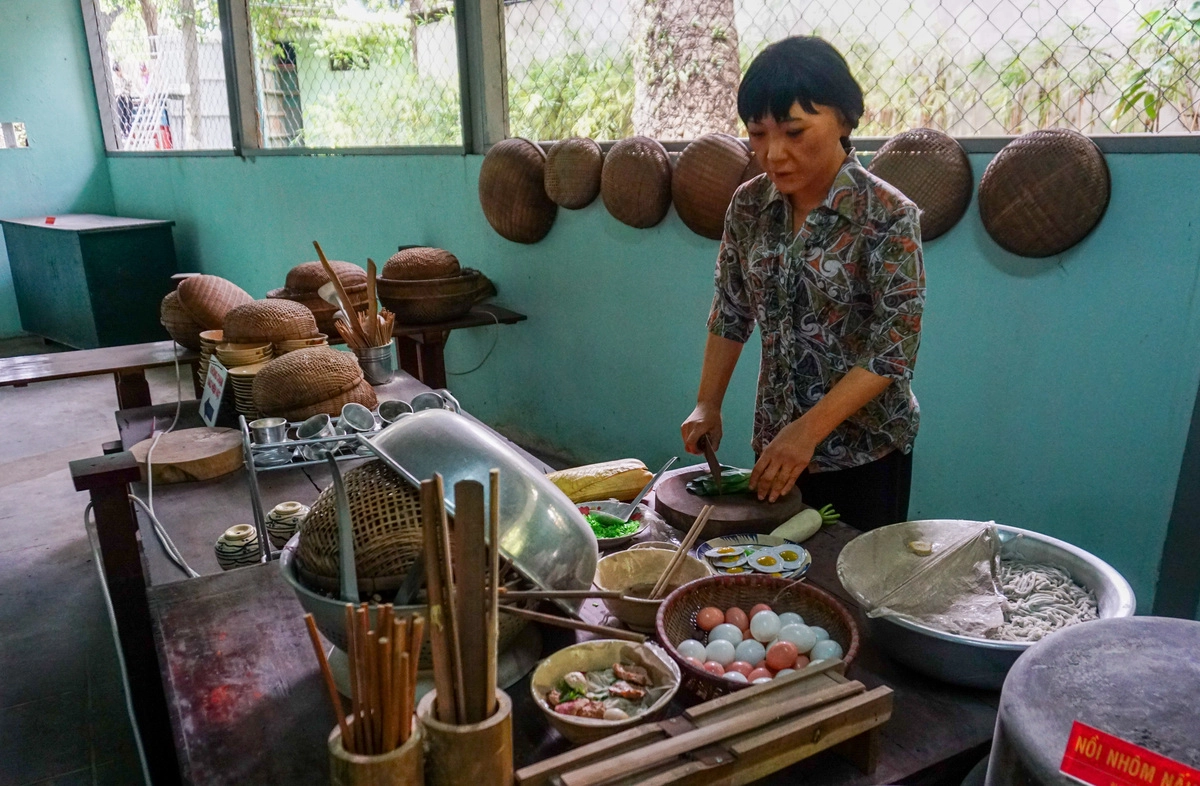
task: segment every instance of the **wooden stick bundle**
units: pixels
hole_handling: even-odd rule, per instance
[[[375,630],[371,630],[367,603],[358,608],[346,603],[345,613],[352,713],[348,722],[311,614],[305,615],[310,636],[341,731],[343,748],[350,753],[373,755],[388,753],[407,741],[411,733],[412,717],[415,702],[416,668],[424,636],[424,619],[419,615],[413,616],[410,635],[408,619],[395,619],[391,603],[378,607]]]
[[[649,595],[649,599],[654,600],[659,598],[661,594],[669,584],[671,578],[683,562],[684,558],[692,547],[702,531],[714,509],[713,505],[706,505],[698,516],[661,576]]]
[[[386,309],[379,309],[376,294],[376,267],[374,261],[368,258],[368,302],[365,315],[359,312],[353,305],[343,284],[317,241],[312,241],[321,262],[336,290],[346,313],[346,319],[335,319],[335,328],[349,347],[356,349],[364,349],[385,346],[391,340],[394,323],[394,315]]]

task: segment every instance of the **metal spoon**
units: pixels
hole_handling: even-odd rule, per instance
[[[674,456],[667,461],[658,472],[654,474],[652,478],[633,500],[626,515],[622,519],[626,524],[636,510],[638,505],[642,500],[650,491],[662,475],[678,460],[678,456]]]

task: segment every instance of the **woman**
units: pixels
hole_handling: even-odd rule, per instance
[[[816,37],[793,37],[770,45],[752,62],[738,91],[738,112],[748,131],[751,149],[765,173],[741,186],[730,204],[717,264],[716,286],[696,408],[681,426],[687,451],[698,455],[703,434],[716,448],[722,436],[721,401],[744,344],[758,323],[762,350],[752,445],[757,458],[749,483],[760,499],[774,501],[797,485],[810,506],[833,505],[848,523],[864,530],[907,519],[913,443],[918,428],[919,408],[909,386],[918,349],[925,292],[918,208],[895,189],[867,172],[858,162],[848,141],[863,112],[863,94],[840,54],[828,43]]]

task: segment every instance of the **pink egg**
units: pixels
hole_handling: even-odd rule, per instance
[[[725,670],[723,666],[715,661],[708,661],[702,664],[702,668],[706,671],[715,676],[724,676]]]
[[[725,667],[725,672],[736,671],[748,677],[753,670],[753,666],[750,664],[743,661],[734,661]]]
[[[719,609],[715,607],[707,607],[700,610],[697,614],[697,624],[703,631],[710,631],[718,625],[725,622],[725,614]]]
[[[776,671],[780,669],[793,667],[799,654],[795,645],[790,642],[780,641],[770,647],[766,655],[766,659],[768,667]]]
[[[724,621],[734,625],[744,631],[749,629],[749,618],[746,613],[742,609],[735,607],[731,607],[724,612]]]
[[[801,654],[797,656],[795,664],[793,668],[798,670],[802,669],[806,667],[810,664],[810,659],[807,655]]]
[[[696,667],[696,668],[703,669],[704,667],[704,663],[698,659],[694,657],[684,657],[685,662]]]
[[[773,676],[769,669],[765,668],[754,668],[747,676],[751,683],[760,678],[764,678],[771,679]]]
[[[761,603],[754,606],[751,610],[749,616],[751,620],[753,617],[761,611],[772,611],[771,607],[767,604]]]

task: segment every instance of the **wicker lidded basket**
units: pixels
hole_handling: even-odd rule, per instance
[[[722,238],[726,213],[735,191],[744,180],[743,176],[752,157],[744,145],[735,137],[720,133],[711,133],[698,138],[686,147],[677,161],[671,180],[672,200],[680,219],[694,232],[704,237],[717,240]]]
[[[467,314],[474,305],[496,295],[496,289],[493,283],[479,271],[467,267],[460,276],[420,281],[395,281],[382,278],[378,280],[378,295],[380,302],[395,315],[397,324],[406,325],[432,324],[456,319]]]
[[[848,610],[830,594],[803,581],[793,581],[762,575],[728,576],[722,575],[697,580],[684,585],[671,593],[661,605],[656,622],[657,638],[680,667],[683,677],[683,687],[704,701],[748,686],[717,677],[686,662],[677,649],[678,644],[689,638],[704,641],[705,634],[696,623],[696,615],[702,609],[710,606],[722,609],[737,607],[749,611],[755,604],[766,603],[777,613],[792,612],[800,614],[807,624],[822,626],[843,649],[843,661],[849,665],[856,656],[860,645],[857,625]]]
[[[319,295],[317,290],[330,280],[319,260],[303,263],[292,268],[287,275],[284,287],[271,290],[265,295],[269,299],[289,300],[302,304],[313,313],[319,331],[328,335],[336,335],[334,318],[337,308]],[[330,261],[343,284],[354,308],[366,307],[367,302],[367,278],[366,271],[354,264],[342,261]]]
[[[195,351],[201,351],[200,333],[205,329],[189,315],[180,302],[177,291],[172,291],[165,296],[160,305],[160,321],[172,339],[182,346]]]
[[[514,242],[533,244],[544,238],[553,224],[557,213],[557,206],[547,195],[544,184],[545,154],[536,143],[520,138],[510,138],[497,143],[487,152],[481,167],[479,181],[479,198],[486,219],[497,233]]]
[[[209,275],[190,276],[181,281],[177,289],[179,300],[185,311],[205,330],[222,329],[226,313],[237,306],[253,302],[253,297],[236,285],[221,277]]]
[[[272,360],[254,376],[253,397],[256,408],[266,416],[281,416],[293,420],[302,420],[316,414],[325,413],[336,417],[345,403],[356,402],[373,409],[378,403],[373,388],[365,380],[362,371],[353,355],[326,347],[313,347],[293,351]]]
[[[661,222],[666,215],[671,203],[671,164],[666,150],[658,141],[644,136],[635,136],[616,142],[603,160],[601,193],[604,204],[614,218],[634,228],[650,228]]]
[[[397,281],[427,281],[459,276],[462,272],[459,261],[455,255],[443,249],[423,246],[415,246],[402,249],[387,260],[379,274],[379,278]]]
[[[320,333],[313,312],[302,304],[283,299],[269,299],[256,301],[233,308],[226,315],[223,327],[224,336],[227,343],[268,343],[284,340],[296,340],[316,337]]]
[[[545,190],[550,199],[560,206],[569,209],[580,209],[592,203],[600,193],[603,155],[600,145],[592,139],[583,137],[571,137],[554,143],[547,154],[544,180]]]
[[[979,191],[979,210],[985,229],[1002,248],[1021,256],[1039,258],[1061,253],[1081,241],[1099,222],[1106,211],[1111,194],[1110,174],[1102,152],[1087,136],[1065,129],[1046,129],[1022,135],[1005,146],[990,162],[981,179]]]
[[[973,189],[973,176],[967,153],[956,140],[943,132],[926,128],[919,128],[901,133],[886,142],[873,156],[868,168],[870,172],[895,187],[916,204],[921,211],[921,240],[928,241],[945,234],[961,219],[969,206]]]

